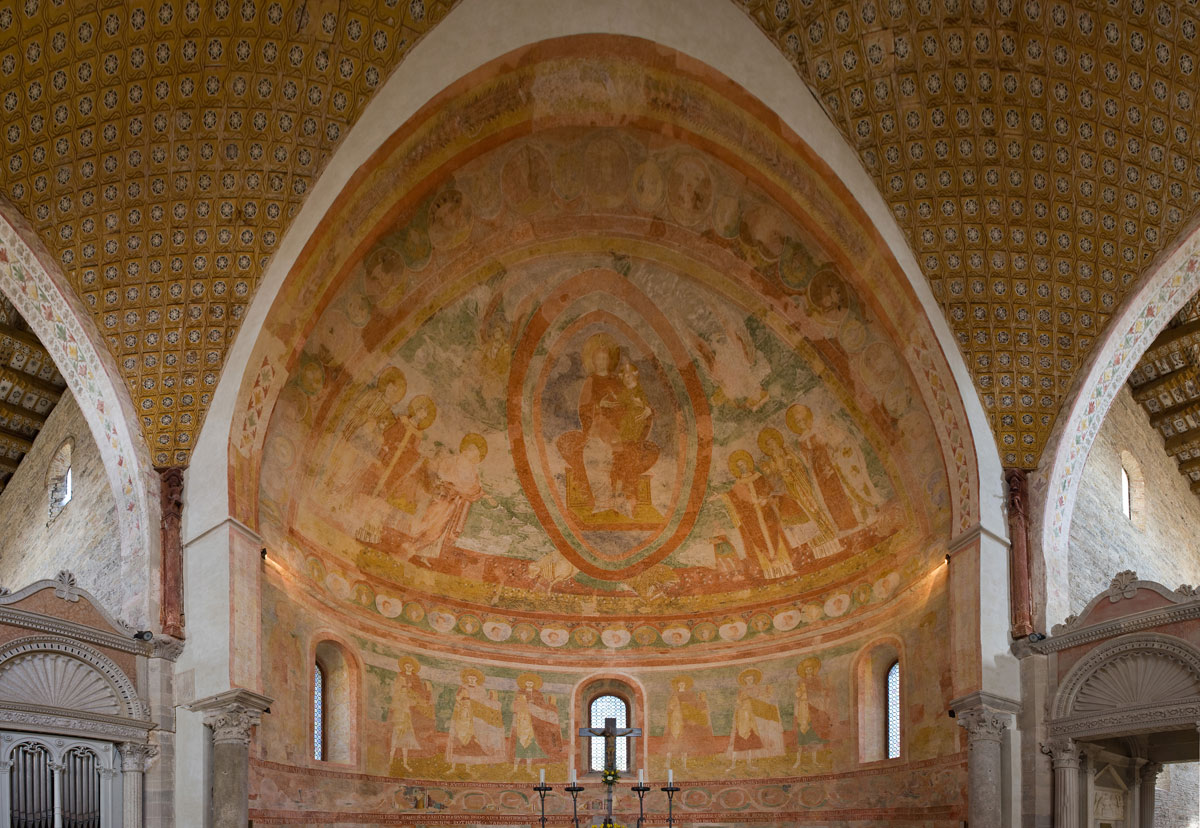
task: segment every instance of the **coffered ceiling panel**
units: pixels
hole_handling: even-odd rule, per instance
[[[744,0],[746,10],[794,64],[857,152],[895,214],[963,350],[1008,466],[1034,467],[1080,364],[1126,293],[1193,217],[1200,194],[1197,176],[1198,13],[1195,1],[1099,0],[1070,3],[1034,0],[859,0],[846,4],[797,0]]]
[[[0,0],[0,190],[34,225],[93,314],[128,381],[156,465],[185,465],[225,357],[262,271],[323,166],[377,88],[416,40],[447,12],[454,0],[424,0],[264,2],[260,0],[152,0],[148,2],[35,0]]]

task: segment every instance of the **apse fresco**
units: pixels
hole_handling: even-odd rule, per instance
[[[350,639],[363,666],[355,681],[362,691],[361,768],[368,775],[463,782],[479,781],[531,785],[545,769],[548,781],[564,783],[579,743],[570,726],[583,715],[579,692],[592,672],[543,666],[482,664],[361,634]],[[645,773],[664,781],[669,767],[681,781],[703,788],[705,780],[834,777],[857,769],[854,683],[860,653],[871,638],[859,638],[742,664],[691,665],[623,671],[621,678],[642,692],[635,700],[634,718],[645,725],[645,743],[634,751],[649,750]],[[310,616],[272,585],[265,592],[264,640],[268,646],[265,692],[273,698],[271,726],[262,732],[262,758],[269,762],[306,763],[308,746],[309,645],[322,635]],[[921,665],[905,675],[902,729],[905,756],[909,762],[938,764],[936,760],[957,755],[957,727],[945,714],[953,695],[939,631],[948,621],[944,600],[932,600],[908,621],[902,644],[909,652],[922,653]]]
[[[275,407],[259,487],[265,530],[329,570],[358,571],[378,598],[370,608],[386,616],[389,589],[401,606],[408,595],[445,595],[493,609],[561,613],[701,611],[784,597],[836,581],[904,551],[930,530],[947,495],[928,417],[915,400],[899,356],[845,277],[804,229],[726,165],[673,141],[631,129],[564,129],[516,141],[467,164],[363,254],[355,273],[324,311]],[[897,441],[928,460],[897,469],[890,458]],[[532,220],[563,227],[543,239]],[[688,234],[671,241],[668,221]]]

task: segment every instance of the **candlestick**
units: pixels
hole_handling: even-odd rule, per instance
[[[644,785],[644,770],[639,768],[638,775],[638,779],[639,787]]]
[[[540,768],[539,771],[539,777],[540,781],[539,782],[540,786],[545,786],[545,768]]]
[[[673,769],[668,768],[668,786],[673,786]]]

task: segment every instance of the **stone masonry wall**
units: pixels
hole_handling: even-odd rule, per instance
[[[98,449],[74,397],[68,391],[49,416],[44,427],[0,497],[0,523],[5,529],[0,535],[0,585],[15,590],[37,580],[51,578],[64,569],[75,573],[79,586],[91,592],[106,610],[114,613],[122,604],[119,530],[116,521],[116,505]],[[72,498],[53,520],[49,521],[47,471],[57,450],[68,437],[75,439],[72,457]]]
[[[1159,581],[1172,588],[1182,583],[1200,583],[1200,547],[1195,529],[1200,523],[1200,500],[1190,490],[1174,459],[1166,455],[1161,434],[1150,425],[1147,415],[1126,387],[1117,395],[1087,459],[1079,489],[1069,538],[1070,600],[1072,612],[1078,613],[1092,597],[1107,587],[1114,573],[1131,568],[1143,579]],[[1121,506],[1121,451],[1128,451],[1137,461],[1145,481],[1144,515],[1134,514],[1134,521],[1124,517]]]
[[[1196,806],[1200,799],[1200,764],[1194,763],[1167,765],[1159,776],[1156,788],[1155,815],[1155,828],[1197,828],[1200,824],[1200,815]]]

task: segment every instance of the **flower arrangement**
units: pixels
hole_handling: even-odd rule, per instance
[[[627,828],[624,824],[611,822],[611,820],[606,818],[602,824],[601,828]]]
[[[601,774],[601,781],[607,785],[612,785],[616,783],[619,778],[619,773],[614,769],[604,769]]]

